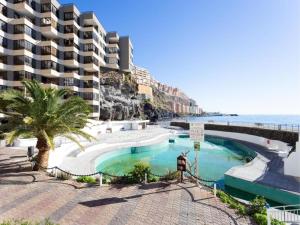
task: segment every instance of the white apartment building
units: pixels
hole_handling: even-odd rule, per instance
[[[99,118],[99,103],[100,67],[112,68],[122,70],[125,72],[131,72],[133,57],[133,48],[129,37],[119,37],[115,38],[111,37],[111,33],[107,33],[93,12],[86,12],[80,13],[74,4],[68,4],[62,5],[55,0],[0,0],[0,90],[9,88],[22,89],[21,80],[26,79],[35,79],[47,86],[58,88],[68,88],[74,91],[74,94],[80,96],[90,104],[93,110],[91,117],[95,118]]]

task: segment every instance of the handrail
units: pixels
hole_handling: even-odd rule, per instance
[[[291,207],[299,207],[300,209],[300,204],[296,204],[292,205],[287,205],[281,206],[271,207],[274,209],[286,208]]]
[[[271,221],[272,219],[276,219],[283,222],[288,223],[299,223],[300,221],[300,204],[297,204],[293,205],[289,205],[279,206],[268,208],[267,209],[267,215],[268,225],[271,225]]]

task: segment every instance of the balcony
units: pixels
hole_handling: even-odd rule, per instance
[[[57,24],[57,22],[53,20],[49,17],[46,17],[41,19],[41,25],[40,30],[43,35],[44,36],[50,38],[54,38],[58,36],[58,32],[56,28]]]
[[[29,0],[14,0],[14,10],[21,13],[27,15],[25,16],[34,17],[35,15],[35,9],[34,11],[35,5],[35,1]]]

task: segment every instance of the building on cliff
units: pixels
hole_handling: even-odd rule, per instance
[[[107,68],[119,69],[125,72],[131,72],[133,64],[133,48],[129,37],[120,37],[114,32],[106,32],[104,28],[96,16],[93,12],[80,12],[74,4],[61,4],[55,0],[0,0],[0,84],[0,89],[5,89],[9,88],[22,89],[22,85],[20,81],[24,79],[34,79],[39,81],[49,87],[60,88],[64,87],[73,90],[75,95],[78,95],[85,99],[91,106],[93,110],[90,117],[99,118],[99,101],[100,67]]]
[[[68,88],[74,91],[74,94],[80,96],[87,101],[93,110],[90,116],[94,118],[99,118],[102,106],[105,105],[109,110],[115,107],[114,111],[107,113],[108,118],[112,112],[117,114],[122,105],[126,105],[124,115],[116,115],[115,118],[125,118],[138,115],[139,111],[136,100],[136,88],[133,82],[126,80],[131,73],[138,84],[137,90],[138,94],[143,94],[147,97],[153,98],[153,87],[169,95],[172,112],[183,114],[190,112],[189,98],[179,90],[154,80],[149,72],[145,69],[133,65],[133,44],[128,36],[119,36],[117,32],[107,32],[93,12],[80,12],[74,4],[61,4],[55,0],[0,0],[0,90],[11,88],[23,90],[21,82],[24,79],[34,79],[39,81],[47,87],[62,88]]]
[[[150,99],[152,102],[153,98],[153,92],[151,84],[151,76],[148,70],[144,68],[136,66],[134,66],[132,72],[132,77],[136,82],[138,86],[138,94],[144,95],[145,97],[145,99]]]

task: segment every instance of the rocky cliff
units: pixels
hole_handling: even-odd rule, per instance
[[[109,119],[114,120],[124,120],[137,118],[141,118],[142,115],[141,100],[137,99],[137,85],[131,80],[129,75],[124,74],[117,71],[104,71],[102,73],[100,89],[100,120],[107,120]]]
[[[106,70],[108,71],[102,71],[101,77],[100,94],[100,120],[107,120],[109,119],[114,120],[142,119],[148,119],[152,121],[160,120],[177,116],[171,112],[169,101],[171,101],[170,97],[156,89],[153,90],[153,101],[151,102],[145,99],[144,96],[138,94],[137,83],[132,79],[130,75],[125,74],[118,71]]]

